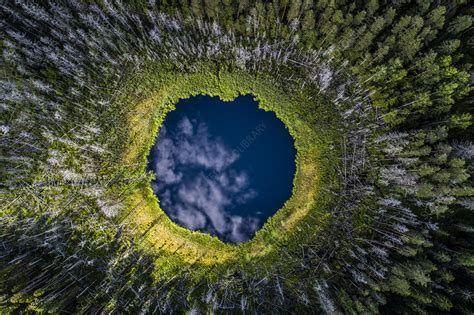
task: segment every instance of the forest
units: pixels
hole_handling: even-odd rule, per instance
[[[473,95],[474,7],[469,0],[160,0],[50,0],[44,1],[0,0],[0,314],[70,313],[77,314],[233,313],[358,314],[472,314],[474,310],[474,189],[471,182],[474,170]],[[201,94],[232,100],[240,95],[253,94],[264,110],[275,112],[294,138],[297,154],[292,196],[251,240],[235,246],[204,233],[190,231],[173,223],[160,207],[150,185],[152,174],[146,172],[147,155],[166,116],[180,99]]]

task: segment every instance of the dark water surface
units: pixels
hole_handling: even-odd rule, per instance
[[[231,102],[223,102],[219,98],[200,95],[177,102],[175,111],[168,114],[148,158],[148,169],[156,173],[152,186],[162,208],[173,221],[184,227],[212,234],[226,242],[237,243],[251,239],[268,218],[277,212],[291,195],[292,183],[295,171],[295,154],[294,142],[287,129],[274,113],[261,110],[251,95],[240,96]]]

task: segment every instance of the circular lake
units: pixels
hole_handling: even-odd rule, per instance
[[[259,228],[274,214],[278,211],[291,196],[295,168],[296,152],[293,139],[284,125],[273,112],[267,112],[258,108],[258,104],[251,95],[241,96],[230,102],[221,101],[218,97],[200,95],[179,101],[176,105],[176,109],[167,115],[148,158],[148,171],[153,171],[156,175],[151,184],[161,207],[174,222],[188,229],[200,231],[214,235],[225,242],[238,243],[251,239]]]

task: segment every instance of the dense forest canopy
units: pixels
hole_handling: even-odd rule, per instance
[[[181,313],[185,312],[304,313],[448,313],[471,314],[474,310],[474,208],[472,180],[474,152],[472,120],[473,5],[467,0],[412,1],[280,0],[269,1],[195,0],[144,1],[92,0],[0,1],[0,313]],[[273,111],[285,124],[295,140],[297,170],[291,199],[250,241],[239,245],[225,244],[215,238],[178,227],[162,212],[150,188],[151,174],[146,172],[146,156],[164,119],[179,99],[203,93],[229,100],[248,93],[255,95],[263,109]]]

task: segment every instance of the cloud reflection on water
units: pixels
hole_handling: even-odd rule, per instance
[[[183,117],[179,122],[175,131],[171,133],[163,126],[152,152],[154,158],[152,162],[157,175],[152,184],[153,191],[159,196],[161,207],[167,212],[171,219],[179,224],[192,230],[199,230],[213,234],[226,241],[237,243],[247,240],[253,235],[260,225],[258,217],[244,217],[226,212],[226,208],[245,203],[257,196],[257,192],[250,188],[249,177],[245,171],[237,171],[232,165],[239,159],[240,152],[227,147],[223,142],[211,136],[206,125]]]

